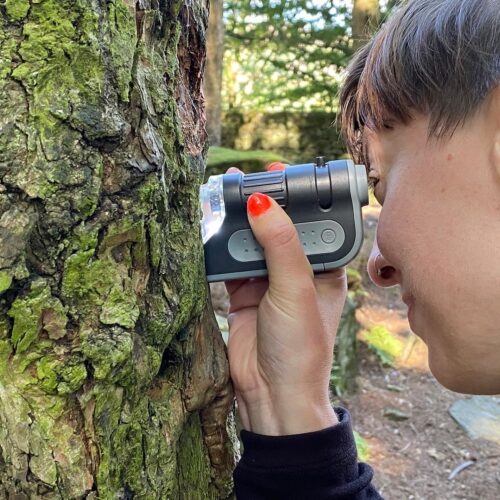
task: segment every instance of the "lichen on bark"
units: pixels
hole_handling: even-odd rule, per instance
[[[33,498],[223,498],[230,495],[233,457],[227,417],[233,402],[224,347],[209,308],[199,230],[198,188],[202,178],[206,142],[201,87],[208,5],[205,0],[162,2],[146,0],[5,0],[0,10],[0,195],[0,497]]]

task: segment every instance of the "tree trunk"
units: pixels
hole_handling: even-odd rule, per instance
[[[206,101],[207,127],[209,142],[211,146],[221,146],[221,120],[222,104],[221,100],[223,64],[224,42],[223,0],[210,0],[210,12],[207,36],[207,61],[205,74],[204,89]]]
[[[379,0],[354,0],[353,4],[352,19],[352,33],[354,44],[354,49],[357,50],[367,42],[378,26],[380,18],[380,11]]]
[[[227,419],[232,402],[225,351],[208,300],[199,232],[198,188],[203,176],[205,143],[201,84],[205,58],[206,0],[6,0],[0,4],[0,314],[0,498],[24,499],[117,498],[224,498],[230,494],[233,462],[232,425]]]

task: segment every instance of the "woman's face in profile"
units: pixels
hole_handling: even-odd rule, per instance
[[[438,380],[449,389],[467,393],[500,393],[500,89],[496,90],[479,112],[449,138],[439,140],[428,137],[429,117],[419,116],[407,125],[396,125],[393,129],[368,133],[367,140],[370,157],[370,177],[376,179],[375,195],[383,206],[378,226],[377,239],[368,264],[368,271],[373,281],[380,286],[400,285],[403,298],[409,306],[409,317],[412,330],[428,344],[430,368]]]

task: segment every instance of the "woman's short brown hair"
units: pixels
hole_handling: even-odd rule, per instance
[[[393,123],[408,123],[414,113],[424,113],[430,116],[430,134],[439,137],[451,133],[476,111],[485,98],[500,82],[500,0],[409,0],[402,5],[368,44],[356,54],[347,71],[347,76],[340,97],[342,134],[351,153],[358,162],[366,162],[363,151],[363,129],[367,126],[376,130]]]

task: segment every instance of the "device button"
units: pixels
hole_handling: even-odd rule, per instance
[[[237,261],[244,262],[261,261],[265,259],[263,249],[254,237],[253,232],[249,229],[236,231],[230,238],[228,242],[228,249],[231,256]]]
[[[322,232],[321,236],[322,240],[325,244],[331,244],[335,241],[336,237],[336,232],[332,229],[326,229]]]

